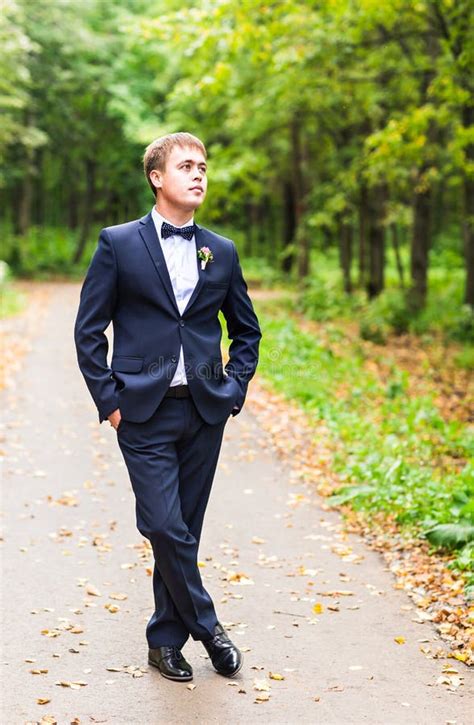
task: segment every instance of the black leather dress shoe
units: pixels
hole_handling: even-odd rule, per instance
[[[236,674],[241,668],[243,664],[243,656],[239,649],[235,646],[229,638],[223,626],[219,622],[215,625],[213,637],[202,642],[208,653],[214,667],[219,674],[230,677]]]
[[[156,648],[149,648],[148,662],[159,669],[160,673],[166,678],[176,681],[190,681],[193,677],[193,671],[191,665],[186,661],[179,648],[175,645],[167,645]]]

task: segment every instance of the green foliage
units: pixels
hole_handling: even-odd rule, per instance
[[[13,276],[12,271],[10,267],[6,261],[0,259],[0,288],[2,288],[11,281]]]
[[[456,340],[472,347],[474,340],[474,312],[469,305],[462,305],[463,273],[458,259],[450,248],[451,237],[444,240],[449,245],[444,252],[438,252],[430,269],[430,287],[426,307],[417,313],[410,307],[406,291],[400,288],[393,258],[387,268],[387,288],[375,299],[368,301],[363,291],[356,288],[350,296],[343,291],[341,274],[337,266],[337,260],[334,255],[314,250],[312,257],[313,268],[317,270],[300,286],[296,304],[297,309],[311,319],[322,321],[341,319],[353,319],[358,321],[359,333],[362,338],[380,345],[386,344],[388,336],[412,333],[420,336],[439,331],[443,332],[447,340]],[[468,347],[459,355],[459,366],[469,367],[474,351]]]
[[[466,370],[470,371],[474,370],[474,346],[466,346],[459,351],[454,357],[454,361],[458,367]]]
[[[474,600],[474,544],[472,541],[465,545],[458,551],[457,555],[448,565],[449,568],[463,572],[467,577],[467,583],[465,588],[465,592],[468,600]]]
[[[0,59],[0,150],[5,155],[4,174],[0,179],[16,230],[25,233],[30,225],[74,229],[78,242],[90,237],[90,228],[140,217],[153,202],[140,168],[144,145],[164,133],[186,129],[205,140],[209,158],[209,193],[198,220],[217,228],[229,228],[244,239],[243,254],[268,261],[278,270],[286,254],[297,259],[304,243],[336,260],[341,219],[356,233],[362,227],[363,195],[369,201],[380,186],[388,202],[373,221],[387,231],[387,246],[392,229],[399,233],[401,259],[409,277],[409,241],[414,232],[413,196],[430,192],[434,221],[432,263],[445,254],[438,266],[465,275],[461,227],[467,235],[473,224],[461,199],[472,173],[473,130],[468,111],[472,88],[468,64],[474,53],[469,25],[472,9],[467,0],[411,3],[407,0],[305,3],[294,0],[264,5],[257,0],[211,2],[159,0],[91,0],[4,0],[0,22],[0,41],[4,50]],[[322,280],[319,267],[312,265],[317,275],[300,301],[301,309],[318,319],[332,319],[346,313],[358,314],[359,304],[341,294],[338,280]],[[389,308],[362,322],[362,332],[367,338],[383,340],[385,330],[428,329],[430,322],[422,316],[408,320],[406,308],[395,298]],[[271,285],[278,273],[252,263],[251,280]],[[398,273],[390,262],[386,271],[387,287],[394,286]]]
[[[13,283],[14,277],[9,266],[4,260],[0,260],[0,319],[17,314],[23,309],[26,303],[25,296],[16,289]]]
[[[384,344],[389,333],[393,333],[399,335],[408,332],[413,321],[414,316],[407,302],[405,294],[400,290],[387,290],[369,304],[365,305],[365,310],[360,318],[360,333],[362,338],[375,342],[379,344]]]
[[[449,338],[463,342],[468,342],[474,344],[474,309],[467,305],[461,306],[461,308],[455,318],[449,331]]]
[[[51,228],[43,226],[33,226],[29,228],[28,233],[22,236],[15,235],[8,226],[4,225],[0,230],[3,240],[4,254],[8,263],[16,275],[39,278],[54,275],[81,276],[87,266],[97,242],[98,229],[93,231],[82,262],[78,265],[74,265],[72,261],[74,250],[77,243],[77,233],[63,228]]]
[[[357,315],[364,306],[364,294],[357,291],[354,295],[347,295],[342,288],[339,274],[335,269],[333,272],[324,276],[320,272],[312,275],[300,289],[296,308],[311,319],[322,321],[335,319],[347,316]]]
[[[462,548],[469,543],[474,542],[474,524],[461,524],[439,524],[428,530],[425,533],[426,538],[434,545],[438,547],[452,549]]]
[[[282,276],[280,272],[266,260],[262,258],[244,256],[241,265],[243,269],[244,275],[248,285],[254,288],[262,287],[271,288],[282,281]]]
[[[3,0],[0,16],[0,46],[4,52],[0,53],[0,152],[2,156],[10,145],[20,143],[27,148],[35,148],[41,146],[45,141],[45,135],[43,131],[26,121],[27,116],[26,112],[32,102],[31,88],[32,84],[31,72],[27,60],[29,54],[34,52],[35,46],[34,41],[28,35],[25,29],[25,10],[22,3],[11,0]],[[4,168],[0,174],[0,187],[5,184]]]
[[[395,516],[400,525],[420,535],[440,524],[464,525],[474,493],[474,443],[468,426],[456,421],[447,421],[442,418],[432,398],[427,395],[409,396],[407,374],[391,363],[392,375],[383,384],[365,365],[365,355],[357,344],[346,339],[343,347],[338,343],[336,352],[330,339],[324,342],[302,331],[277,308],[261,305],[257,300],[257,312],[264,331],[261,346],[259,373],[286,397],[296,400],[316,420],[323,418],[337,444],[333,462],[334,468],[344,483],[331,500],[334,504],[350,503],[354,507],[368,511],[383,511]],[[341,337],[333,334],[332,339],[340,341]]]
[[[467,594],[470,599],[474,596],[474,483],[470,491],[470,498],[464,498],[464,506],[457,510],[461,518],[459,523],[438,524],[424,532],[425,536],[433,546],[450,551],[457,550],[457,555],[449,565],[451,568],[466,572],[473,572],[468,581]]]
[[[387,340],[385,321],[380,316],[376,317],[372,314],[366,314],[361,320],[359,324],[359,333],[362,339],[372,342],[379,345],[385,345]]]

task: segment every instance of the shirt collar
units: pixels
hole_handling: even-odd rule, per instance
[[[162,222],[165,222],[179,228],[186,226],[192,225],[194,222],[194,216],[192,216],[190,220],[185,223],[186,224],[178,225],[174,224],[164,217],[157,211],[155,206],[153,206],[151,211],[152,217],[156,227],[156,229],[159,235],[161,241],[161,228]]]

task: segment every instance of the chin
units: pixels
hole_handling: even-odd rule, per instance
[[[192,204],[191,208],[194,209],[195,209],[199,208],[204,200],[203,196],[202,198],[198,199],[195,200],[194,204]]]

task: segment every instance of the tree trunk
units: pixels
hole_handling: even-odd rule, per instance
[[[309,231],[305,225],[304,220],[307,204],[307,170],[309,166],[308,151],[307,141],[303,140],[302,145],[301,168],[301,190],[302,194],[301,201],[301,211],[300,220],[302,220],[299,226],[300,236],[298,251],[299,251],[298,260],[298,278],[302,280],[310,274],[310,238]]]
[[[352,293],[351,269],[352,261],[352,252],[353,230],[348,218],[346,214],[342,214],[338,224],[339,232],[339,254],[340,264],[343,280],[344,291],[348,294]]]
[[[391,226],[391,230],[392,242],[395,255],[397,269],[399,277],[401,289],[405,289],[404,271],[401,257],[399,237],[398,228],[396,224],[392,222]]]
[[[256,203],[251,201],[249,210],[250,214],[249,241],[249,247],[248,256],[258,256],[258,247],[259,229],[261,222],[259,207]]]
[[[283,188],[283,236],[284,254],[282,258],[282,270],[287,273],[291,273],[295,257],[294,251],[288,252],[288,248],[293,242],[296,231],[296,217],[294,199],[294,194],[291,183],[285,181]]]
[[[464,181],[464,210],[462,227],[463,231],[464,246],[466,266],[466,275],[464,299],[464,303],[474,308],[474,180],[472,176],[465,172]],[[469,105],[463,109],[463,124],[466,129],[471,128],[474,124],[474,105]],[[474,143],[469,143],[466,149],[466,164],[474,165]]]
[[[71,184],[68,185],[67,206],[67,225],[70,230],[76,230],[78,226],[78,220],[77,189]]]
[[[384,186],[380,185],[369,190],[367,207],[368,211],[368,228],[367,232],[368,250],[368,277],[366,285],[367,293],[370,300],[377,296],[383,291],[384,287],[385,247],[385,240],[384,213],[386,191]]]
[[[39,226],[44,226],[50,223],[48,200],[48,196],[46,188],[46,180],[48,176],[47,160],[44,147],[37,150],[35,156],[35,167],[38,171],[34,191],[35,203],[32,214],[33,216],[33,223]]]
[[[96,165],[94,160],[86,159],[86,188],[84,200],[82,224],[80,233],[73,259],[74,264],[79,263],[83,255],[89,235],[93,214],[93,206],[95,190],[95,179]]]
[[[414,207],[413,226],[411,242],[411,287],[408,294],[408,300],[412,309],[417,311],[423,308],[426,302],[429,252],[431,236],[432,190],[427,188],[414,195]]]
[[[18,215],[18,220],[17,227],[20,235],[25,235],[28,231],[31,225],[31,219],[33,196],[34,189],[33,178],[36,172],[34,164],[35,152],[30,146],[26,146],[25,151],[25,156],[24,175],[21,182],[21,188]],[[34,126],[32,113],[28,112],[26,121],[28,126],[30,127]]]
[[[364,287],[366,283],[367,267],[367,238],[368,216],[368,195],[367,188],[364,183],[360,189],[359,203],[358,207],[359,225],[358,224],[359,238],[358,260],[359,268],[359,279],[358,279],[360,287]]]
[[[33,184],[32,171],[34,154],[32,149],[26,149],[26,171],[21,183],[21,189],[18,214],[18,222],[17,227],[20,235],[25,235],[28,231],[31,225],[31,216],[33,196],[34,187]]]
[[[411,286],[408,292],[408,303],[414,312],[421,310],[425,305],[426,301],[429,259],[429,250],[431,245],[432,225],[433,189],[424,178],[431,165],[430,161],[425,160],[419,168],[415,185],[415,194],[413,202],[413,224],[411,244]],[[427,41],[428,51],[432,61],[431,67],[425,71],[422,78],[421,93],[422,102],[427,102],[429,88],[434,76],[435,61],[438,53],[438,40],[434,37],[430,36]],[[432,119],[428,125],[427,135],[428,143],[433,146],[437,139],[438,131]]]
[[[294,242],[297,241],[298,245],[297,250],[297,267],[298,279],[302,279],[308,275],[309,271],[309,240],[307,231],[302,228],[302,221],[304,217],[305,209],[305,168],[307,156],[306,144],[301,139],[301,127],[299,121],[294,120],[291,126],[292,154],[293,170],[293,183],[295,214],[295,220],[296,232]]]
[[[276,266],[276,256],[281,252],[280,244],[281,242],[280,229],[278,225],[277,219],[281,218],[281,210],[278,208],[278,217],[276,214],[275,202],[273,196],[266,196],[265,200],[267,211],[268,209],[265,227],[267,255],[267,259],[269,260],[271,265]]]
[[[257,229],[257,240],[258,244],[257,249],[257,255],[260,257],[266,257],[266,226],[268,222],[268,206],[265,197],[262,197],[257,205],[257,210],[258,218],[256,227]]]

